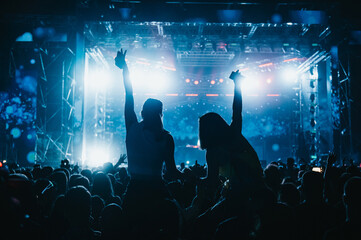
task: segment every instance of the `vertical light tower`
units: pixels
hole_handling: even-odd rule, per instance
[[[317,125],[318,119],[318,70],[317,65],[315,66],[311,66],[309,75],[310,79],[309,81],[310,87],[310,93],[308,111],[309,109],[309,123],[311,128],[310,129],[310,154],[311,160],[316,160],[319,156],[319,149],[318,142],[319,137],[318,124]]]

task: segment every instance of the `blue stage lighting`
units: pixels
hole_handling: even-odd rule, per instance
[[[10,133],[13,137],[15,139],[19,138],[21,135],[21,130],[18,128],[17,127],[13,128],[10,132]]]
[[[296,83],[298,80],[298,73],[296,68],[288,67],[290,68],[287,68],[283,69],[282,74],[282,78],[284,82],[291,83]]]
[[[28,153],[27,156],[27,161],[30,163],[35,163],[35,161],[36,153],[33,151],[32,151]]]

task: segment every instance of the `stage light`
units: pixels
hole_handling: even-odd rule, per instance
[[[271,18],[272,23],[274,23],[278,24],[282,22],[282,16],[278,13],[274,13]]]
[[[188,77],[185,81],[187,82],[185,83],[189,83],[190,81],[190,79]]]
[[[211,80],[210,82],[213,86],[215,84],[215,80]]]
[[[104,90],[108,88],[111,84],[112,76],[110,72],[110,70],[102,69],[94,69],[89,72],[88,75],[85,80],[86,85],[91,89],[96,90]]]
[[[99,147],[95,147],[91,149],[87,155],[85,162],[85,165],[89,167],[95,167],[102,166],[104,163],[109,162],[110,162],[109,156],[109,152],[104,148]]]
[[[318,79],[318,72],[317,67],[313,66],[311,68],[310,66],[310,71],[311,79],[315,80]]]
[[[197,81],[196,79],[194,82],[195,85],[198,85],[199,83],[198,79]]]
[[[280,150],[280,148],[279,144],[273,144],[272,146],[272,150],[276,152]]]
[[[245,76],[241,81],[241,89],[244,95],[245,94],[254,93],[258,91],[259,90],[260,84],[259,79],[258,79],[254,76]]]
[[[150,77],[148,79],[148,84],[147,84],[149,89],[155,91],[160,91],[165,90],[167,89],[168,85],[167,86],[168,80],[164,73],[155,73]]]
[[[7,114],[11,114],[15,111],[14,110],[13,106],[7,106],[6,108],[6,112]]]
[[[242,11],[237,9],[223,9],[221,10],[217,10],[217,15],[220,21],[223,22],[231,23],[239,22],[241,18],[242,14]]]
[[[35,163],[36,153],[33,151],[32,151],[28,153],[27,156],[27,161],[30,163]]]
[[[316,123],[315,119],[313,117],[310,122],[311,127],[315,127]]]
[[[315,114],[315,107],[313,106],[310,107],[310,112],[312,115]]]
[[[21,135],[21,130],[18,128],[17,127],[13,128],[10,132],[10,133],[13,137],[15,139],[19,138]]]
[[[315,94],[313,93],[311,93],[310,97],[310,101],[314,102],[315,100]]]
[[[298,79],[298,73],[296,68],[287,68],[282,71],[282,77],[285,82],[292,83],[296,83]]]
[[[26,32],[20,36],[15,40],[18,42],[32,42],[33,40],[33,36],[30,32]]]
[[[268,83],[266,84],[271,84],[272,83],[272,79],[271,78],[267,78],[266,82]]]
[[[159,71],[143,71],[139,68],[136,68],[131,71],[130,78],[133,84],[134,89],[136,90],[157,91],[155,92],[166,90],[168,87],[169,78],[166,73]]]
[[[313,88],[315,88],[315,80],[313,79],[311,79],[310,83],[310,87]]]
[[[218,82],[223,83],[224,80],[222,78],[218,80],[220,81]]]

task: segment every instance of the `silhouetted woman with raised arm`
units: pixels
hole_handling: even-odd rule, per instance
[[[262,186],[262,179],[263,171],[257,155],[254,149],[242,134],[242,98],[240,82],[242,77],[240,73],[237,71],[232,73],[230,77],[235,83],[234,91],[233,108],[232,121],[230,125],[217,113],[211,112],[204,115],[199,119],[199,135],[201,148],[206,150],[206,158],[208,169],[208,174],[206,180],[208,186],[212,186],[217,185],[219,174],[229,179],[230,186],[239,193],[250,194],[252,188],[256,189],[258,186]]]
[[[242,134],[242,99],[240,83],[241,79],[240,72],[232,72],[230,77],[234,82],[234,93],[232,121],[230,125],[218,114],[213,112],[208,113],[200,117],[199,122],[199,136],[201,149],[206,150],[207,176],[202,182],[201,186],[207,197],[211,197],[219,191],[220,183],[220,175],[226,178],[228,182],[224,185],[222,195],[215,204],[197,218],[193,229],[195,237],[192,239],[212,239],[219,224],[227,219],[235,219],[231,221],[236,223],[232,228],[234,233],[236,232],[248,235],[254,231],[253,222],[253,215],[255,207],[262,204],[258,197],[264,188],[263,179],[262,177],[263,173],[259,160],[255,151]]]

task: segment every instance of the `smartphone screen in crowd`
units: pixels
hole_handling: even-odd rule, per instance
[[[312,171],[317,172],[322,172],[322,168],[320,167],[314,167],[313,166]]]

